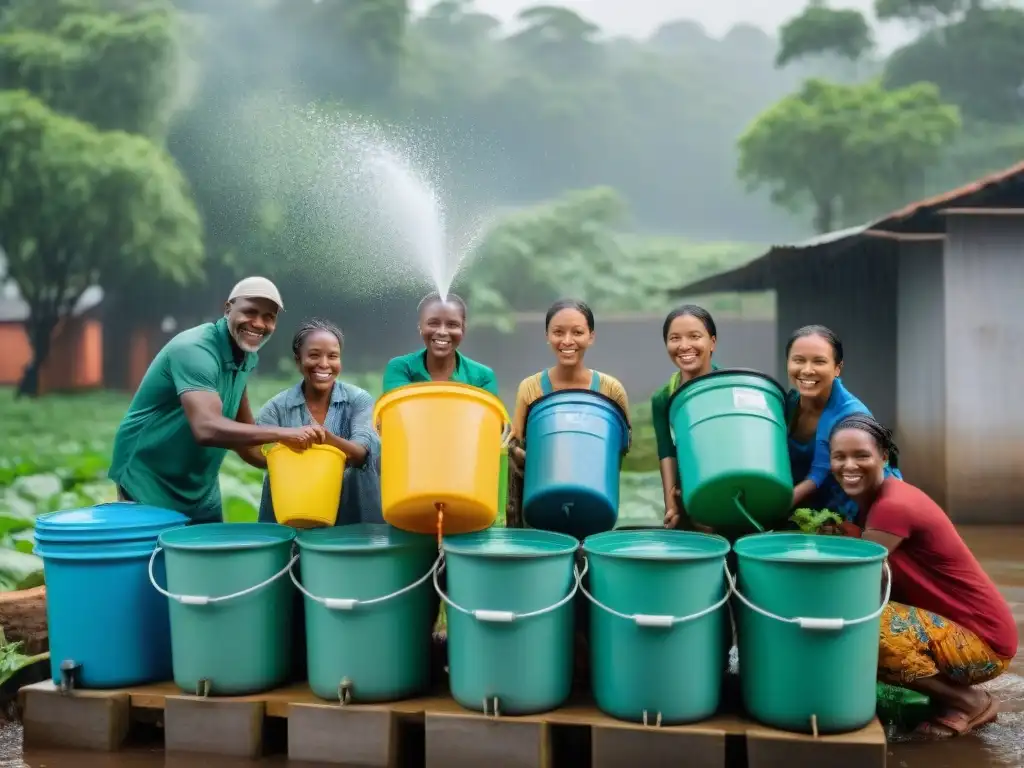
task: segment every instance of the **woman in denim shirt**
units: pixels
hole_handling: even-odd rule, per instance
[[[293,352],[302,380],[272,398],[260,411],[256,422],[261,425],[294,426],[321,425],[325,432],[324,443],[340,450],[347,456],[336,525],[359,523],[382,523],[379,470],[379,439],[372,425],[374,398],[365,390],[337,380],[342,368],[343,333],[336,327],[326,321],[312,320],[303,324],[294,337]],[[265,477],[259,514],[260,522],[275,522],[269,480]]]

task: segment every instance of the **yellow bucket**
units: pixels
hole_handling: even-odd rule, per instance
[[[311,528],[333,526],[336,522],[341,495],[343,474],[346,466],[346,455],[335,447],[323,444],[315,445],[302,452],[295,451],[280,443],[262,448],[267,459],[270,490],[276,519],[278,523],[296,528]]]
[[[452,534],[479,531],[493,524],[497,516],[500,452],[511,424],[508,415],[499,398],[481,389],[466,384],[427,382],[402,386],[381,397],[375,406],[374,422],[381,437],[381,496],[383,517],[391,526],[415,533],[436,534],[440,523],[442,534]]]

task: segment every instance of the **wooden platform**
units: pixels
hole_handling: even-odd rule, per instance
[[[448,767],[496,765],[505,768],[640,768],[644,766],[679,765],[695,768],[885,768],[887,749],[884,731],[877,720],[858,733],[816,738],[773,730],[727,713],[695,725],[667,727],[626,723],[604,716],[587,701],[577,701],[557,711],[529,717],[487,716],[465,710],[446,695],[382,705],[342,705],[317,699],[304,684],[249,697],[225,698],[187,696],[170,683],[115,691],[76,691],[64,695],[49,681],[20,689],[26,750],[57,747],[112,751],[125,748],[135,727],[162,734],[167,753],[198,753],[251,758],[280,750],[293,760],[323,765]]]

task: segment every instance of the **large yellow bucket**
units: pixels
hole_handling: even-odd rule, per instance
[[[295,451],[281,444],[274,444],[263,448],[267,460],[270,490],[276,519],[278,523],[296,528],[311,528],[332,526],[336,523],[346,461],[346,455],[335,447],[323,444],[315,445],[302,452]]]
[[[381,437],[381,500],[384,520],[397,528],[421,534],[454,534],[484,530],[496,521],[499,493],[499,465],[501,448],[511,426],[508,414],[498,398],[482,389],[465,384],[428,382],[402,386],[381,397],[375,406],[374,422]]]

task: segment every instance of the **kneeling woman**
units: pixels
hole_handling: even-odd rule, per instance
[[[809,325],[795,331],[786,345],[787,373],[795,389],[789,392],[786,401],[786,418],[788,426],[788,443],[794,486],[792,508],[809,506],[832,510],[851,523],[856,516],[858,507],[843,491],[831,474],[829,456],[829,436],[834,426],[844,418],[855,413],[872,414],[866,405],[846,389],[840,377],[844,365],[843,345],[836,334],[825,326]],[[901,478],[894,456],[884,469],[886,476]]]
[[[522,503],[523,489],[522,481],[525,464],[525,441],[527,413],[531,405],[545,394],[566,389],[587,389],[599,392],[619,404],[628,421],[629,416],[627,395],[623,386],[616,378],[584,367],[584,355],[595,339],[595,320],[591,309],[583,302],[572,300],[559,300],[548,310],[545,320],[545,329],[547,340],[555,355],[556,365],[522,380],[518,388],[513,416],[509,453],[511,469],[509,479],[506,527],[523,527]]]
[[[326,431],[325,443],[342,451],[347,456],[336,525],[364,522],[383,522],[378,471],[379,440],[372,425],[373,398],[366,390],[338,380],[342,367],[343,334],[337,327],[324,321],[313,320],[304,324],[295,335],[292,347],[296,363],[302,378],[297,384],[273,397],[261,410],[256,420],[258,424],[288,427],[319,425]],[[260,522],[273,522],[275,518],[268,478],[265,477],[259,515]]]
[[[857,504],[862,537],[887,547],[892,571],[892,601],[883,609],[880,639],[879,678],[927,694],[944,709],[919,729],[920,734],[940,738],[961,735],[997,719],[998,704],[989,693],[974,687],[1005,673],[1018,648],[1018,631],[1010,607],[975,558],[944,511],[923,491],[901,480],[885,476],[885,465],[897,453],[890,432],[867,415],[857,414],[840,421],[831,434],[831,470],[845,492]]]

